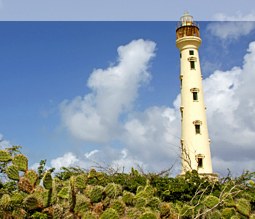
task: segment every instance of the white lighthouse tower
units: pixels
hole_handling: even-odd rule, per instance
[[[198,49],[201,43],[199,28],[197,24],[193,21],[193,17],[186,12],[181,18],[176,31],[176,45],[180,51],[180,73],[181,95],[181,104],[180,108],[181,114],[181,139],[182,161],[182,174],[188,171],[197,170],[200,175],[218,176],[212,172],[212,166],[210,148],[210,140],[208,135],[208,131],[206,117],[206,109],[204,103],[204,98],[202,84],[202,77]]]

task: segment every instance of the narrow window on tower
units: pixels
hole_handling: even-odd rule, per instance
[[[199,156],[198,161],[198,168],[202,168],[203,166],[203,158],[200,158]]]
[[[195,133],[197,134],[201,134],[200,125],[199,124],[195,124]]]
[[[195,91],[193,93],[193,101],[198,101],[198,93],[199,92]]]
[[[191,69],[195,69],[195,61],[190,61],[190,67]]]
[[[189,55],[194,55],[194,51],[193,50],[189,50]]]
[[[182,85],[183,75],[180,75],[180,87],[182,90]]]
[[[182,58],[182,53],[180,53],[180,58]]]
[[[183,120],[183,113],[184,107],[182,105],[180,108],[181,116],[181,120]]]

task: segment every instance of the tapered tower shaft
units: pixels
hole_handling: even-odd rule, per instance
[[[202,77],[198,49],[201,43],[199,28],[197,24],[193,21],[193,17],[188,14],[184,14],[181,18],[181,20],[176,30],[176,45],[180,51],[180,73],[181,95],[181,105],[180,109],[181,113],[181,135],[182,169],[182,175],[187,171],[193,170],[197,170],[199,174],[212,174],[212,166],[210,148],[210,140],[208,134],[205,105],[204,104],[204,99],[202,83]]]

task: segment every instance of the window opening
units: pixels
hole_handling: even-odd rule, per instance
[[[198,168],[202,168],[203,166],[203,158],[198,158]]]
[[[190,67],[191,69],[195,69],[195,61],[190,61]]]
[[[195,124],[195,133],[197,134],[201,134],[200,125],[199,124]]]
[[[189,55],[194,55],[194,51],[193,50],[189,50]]]
[[[194,91],[193,94],[193,101],[198,101],[198,92]]]

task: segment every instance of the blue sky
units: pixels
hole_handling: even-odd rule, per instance
[[[0,20],[39,20],[37,21],[46,20],[63,20],[67,21],[74,20],[104,20],[111,21],[122,20],[135,21],[140,20],[153,21],[157,20],[164,21],[175,20],[185,11],[195,14],[197,20],[218,20],[220,14],[232,16],[232,20],[239,20],[242,18],[237,15],[247,15],[254,12],[254,0],[237,0],[233,1],[229,0],[217,0],[211,1],[197,0],[193,0],[192,3],[188,0],[180,0],[176,1],[170,0],[138,0],[92,0],[77,0],[73,1],[69,0],[21,0],[0,0]],[[254,20],[253,16],[245,19]]]
[[[255,80],[255,46],[254,42],[255,26],[254,0],[241,1],[219,0],[208,2],[200,0],[189,1],[185,0],[178,1],[158,0],[125,1],[113,0],[103,1],[65,0],[45,1],[29,0],[0,0],[0,90],[1,105],[0,114],[0,136],[1,146],[23,145],[22,151],[28,155],[31,167],[42,159],[47,159],[47,165],[55,167],[77,165],[87,168],[97,162],[117,168],[124,166],[126,170],[135,165],[142,166],[145,170],[156,171],[164,169],[174,164],[173,174],[179,173],[180,162],[179,155],[180,130],[179,111],[179,53],[175,45],[175,33],[176,21],[185,11],[189,11],[199,23],[203,42],[200,51],[201,66],[203,73],[209,132],[212,142],[211,147],[214,170],[221,175],[226,174],[228,168],[235,174],[240,174],[245,168],[254,171],[254,160],[255,124],[253,120],[255,116],[255,98],[253,87]],[[68,21],[66,22],[34,22],[36,21]],[[139,54],[131,59],[129,54]]]
[[[158,171],[175,164],[173,174],[179,172],[179,140],[180,132],[179,109],[179,53],[175,45],[175,32],[176,22],[0,22],[0,73],[1,77],[0,86],[1,112],[0,117],[0,130],[3,146],[10,144],[23,146],[23,152],[28,155],[31,166],[43,159],[47,159],[49,166],[78,165],[87,168],[96,161],[119,167],[123,166],[127,169],[133,165],[139,165],[148,170]],[[253,144],[255,137],[255,125],[251,118],[255,115],[254,109],[255,99],[253,90],[255,49],[254,44],[255,22],[199,22],[203,42],[200,51],[200,56],[203,74],[210,136],[212,140],[211,147],[215,171],[224,174],[229,167],[234,173],[239,173],[244,169],[254,170],[253,156],[254,152]],[[129,55],[133,53],[138,55],[130,60]],[[97,118],[104,119],[103,123],[97,123]]]

